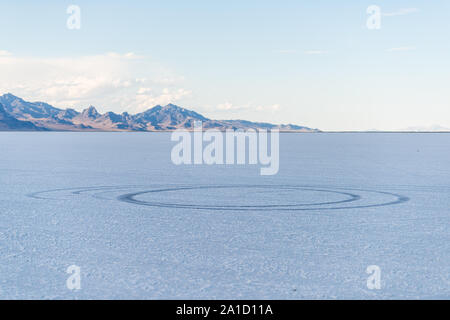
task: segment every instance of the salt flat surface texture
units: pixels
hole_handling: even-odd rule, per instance
[[[173,144],[168,133],[0,133],[0,299],[88,299],[92,298],[183,299],[334,299],[450,298],[450,134],[280,134],[280,170],[276,176],[259,176],[259,166],[175,166],[169,158]],[[68,290],[66,269],[73,264],[81,268],[81,290]],[[377,264],[381,271],[381,290],[368,289],[366,267]]]

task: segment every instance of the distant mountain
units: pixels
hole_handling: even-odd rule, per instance
[[[423,127],[419,126],[415,127],[409,127],[401,130],[399,131],[414,132],[449,132],[450,130],[450,128],[445,127],[438,125],[433,125],[431,126]]]
[[[171,104],[164,106],[158,105],[144,112],[132,115],[125,112],[121,114],[110,112],[101,115],[93,105],[81,112],[71,109],[59,109],[43,102],[28,102],[9,93],[0,97],[0,103],[3,107],[0,111],[0,130],[45,130],[68,131],[172,131],[180,128],[193,129],[195,121],[202,120],[204,129],[217,129],[221,130],[232,129],[280,129],[280,131],[297,132],[319,132],[319,130],[297,125],[276,125],[268,123],[261,123],[242,120],[211,120],[193,111]]]
[[[1,103],[0,105],[0,131],[12,131],[16,130],[27,131],[33,131],[42,130],[42,129],[37,127],[31,122],[18,120],[12,116],[8,113],[6,111],[3,105]]]

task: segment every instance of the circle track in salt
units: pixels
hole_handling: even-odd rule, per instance
[[[409,198],[401,195],[383,191],[347,188],[321,188],[309,186],[298,186],[242,185],[237,185],[233,186],[197,186],[157,189],[142,191],[120,195],[117,200],[138,205],[154,207],[205,210],[233,210],[240,211],[244,210],[289,211],[333,210],[378,207],[400,204],[409,200]],[[188,204],[148,201],[137,199],[139,196],[164,192],[170,192],[174,191],[181,192],[185,190],[226,189],[248,189],[267,188],[273,190],[292,190],[321,192],[338,194],[347,196],[348,198],[338,201],[333,201],[310,203],[302,203],[289,205],[277,204],[255,205],[216,205]],[[340,205],[362,200],[362,196],[354,191],[357,191],[391,198],[391,201],[378,202],[366,204],[357,202],[353,205]]]
[[[203,185],[199,186],[135,185],[118,185],[114,186],[95,186],[72,188],[63,188],[36,192],[26,195],[32,198],[42,200],[73,200],[77,197],[87,196],[100,200],[118,200],[122,202],[141,206],[167,208],[199,210],[258,211],[316,211],[369,208],[396,205],[409,201],[408,197],[398,194],[385,191],[352,188],[298,185]],[[189,191],[200,192],[201,196],[188,198],[194,200],[205,196],[211,200],[211,195],[207,192],[216,191],[222,192],[218,196],[213,197],[214,201],[227,201],[231,202],[244,201],[254,192],[262,189],[273,197],[282,196],[289,199],[290,204],[269,203],[265,204],[260,202],[268,201],[265,197],[256,204],[239,203],[235,204],[217,204],[213,205],[198,203],[191,204],[175,202],[175,198],[179,199],[183,192]],[[321,201],[306,203],[295,203],[296,199],[306,198],[300,194],[304,192],[312,192],[327,198],[340,197],[334,201]],[[162,203],[161,199],[161,193],[170,198]],[[155,200],[141,199],[148,196],[160,198]],[[299,193],[294,195],[286,195],[287,192]],[[242,197],[244,192],[248,197]],[[227,191],[228,195],[221,191]]]

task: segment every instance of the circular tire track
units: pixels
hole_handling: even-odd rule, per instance
[[[300,211],[323,210],[356,209],[361,208],[380,207],[394,205],[409,201],[408,197],[390,192],[350,188],[319,189],[311,186],[281,186],[259,185],[237,185],[235,186],[196,186],[176,188],[169,188],[143,191],[121,195],[117,199],[120,201],[144,206],[187,209],[206,210],[231,210],[246,211],[250,210],[279,211]],[[186,190],[201,189],[216,189],[219,188],[259,188],[282,189],[294,189],[306,191],[326,192],[346,195],[351,197],[345,200],[330,202],[321,202],[306,204],[280,205],[241,206],[219,205],[215,206],[203,205],[194,205],[167,203],[144,201],[136,199],[137,196],[145,194],[162,192]],[[352,202],[362,199],[362,195],[341,191],[342,190],[359,191],[387,195],[394,198],[392,201],[372,204],[365,204],[348,206],[318,207],[319,206]]]
[[[43,200],[64,200],[64,199],[45,196],[48,194],[66,192],[71,195],[78,195],[89,192],[94,191],[105,191],[109,190],[112,191],[122,189],[126,189],[144,187],[148,188],[152,186],[145,185],[147,186],[139,185],[120,185],[116,186],[101,186],[79,187],[63,188],[53,189],[35,192],[27,194],[26,196],[31,198]]]
[[[136,204],[151,206],[178,208],[184,208],[218,210],[226,209],[229,210],[257,210],[270,208],[273,209],[307,206],[312,206],[327,205],[351,202],[361,199],[362,198],[358,195],[346,192],[320,189],[307,188],[295,186],[281,186],[259,185],[221,185],[217,186],[196,186],[150,190],[127,194],[119,196],[117,200],[121,201]],[[232,189],[236,188],[243,188],[250,189],[263,188],[273,190],[275,189],[312,191],[338,194],[347,196],[347,199],[337,201],[306,203],[301,203],[289,205],[210,205],[206,205],[194,204],[194,205],[170,203],[151,202],[136,200],[135,197],[144,194],[176,191],[189,190]]]
[[[64,188],[41,191],[27,194],[27,196],[35,199],[46,200],[67,200],[67,198],[56,198],[52,195],[57,194],[76,196],[88,195],[97,199],[106,200],[112,200],[116,199],[122,202],[141,206],[167,208],[224,211],[310,211],[327,210],[356,209],[388,206],[400,204],[409,201],[408,197],[399,194],[383,191],[353,188],[300,185],[222,185],[182,186],[142,185],[119,185],[115,186],[96,186],[72,188]],[[290,190],[305,191],[334,194],[346,197],[342,200],[332,201],[307,203],[285,204],[243,205],[207,205],[199,203],[193,204],[152,201],[146,201],[137,199],[140,195],[187,191],[192,190],[206,191],[216,189],[242,189],[248,192],[257,189],[266,189],[276,191]],[[362,193],[387,196],[390,200],[366,204],[364,200],[370,201],[372,197],[363,197]],[[122,190],[127,191],[134,189],[137,191],[114,196],[113,198],[107,198],[102,195],[114,194]]]

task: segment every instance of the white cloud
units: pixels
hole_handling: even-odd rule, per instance
[[[141,112],[147,110],[149,106],[162,105],[166,105],[170,103],[175,103],[183,98],[191,95],[191,91],[181,88],[173,90],[168,88],[164,88],[161,92],[155,91],[150,88],[139,88],[136,97],[136,101],[132,105],[132,112]]]
[[[255,110],[256,109],[258,111],[269,110],[274,111],[278,111],[280,109],[280,105],[278,104],[273,104],[275,105],[263,106],[256,106]]]
[[[248,107],[246,106],[239,106],[233,105],[233,104],[229,102],[224,102],[226,103],[219,104],[217,107],[218,110],[240,110],[245,109]]]
[[[250,103],[242,105],[233,105],[233,104],[229,102],[224,102],[226,103],[219,104],[216,108],[217,110],[222,111],[272,111],[276,111],[280,109],[280,105],[279,104],[269,105],[254,105]]]
[[[171,85],[182,82],[186,79],[182,76],[174,76],[172,77],[162,77],[153,80],[154,83],[164,85]]]
[[[383,16],[397,16],[406,15],[418,12],[420,10],[416,8],[402,8],[397,11],[388,13],[382,13]]]
[[[107,53],[102,55],[86,56],[71,58],[47,58],[19,57],[0,50],[0,94],[10,92],[27,100],[34,101],[44,101],[61,108],[69,107],[79,109],[83,108],[91,104],[96,106],[101,111],[113,111],[117,112],[130,111],[142,111],[159,103],[164,104],[175,102],[188,95],[190,91],[180,87],[183,78],[149,59],[132,53],[121,54],[117,53]]]
[[[139,88],[138,92],[136,93],[139,95],[141,95],[146,94],[151,92],[153,90],[150,88]]]
[[[123,54],[118,53],[114,52],[110,52],[106,54],[107,56],[115,58],[132,59],[139,59],[144,57],[140,56],[139,56],[132,52],[127,53]]]
[[[10,56],[11,54],[11,53],[5,50],[0,50],[0,56]]]

